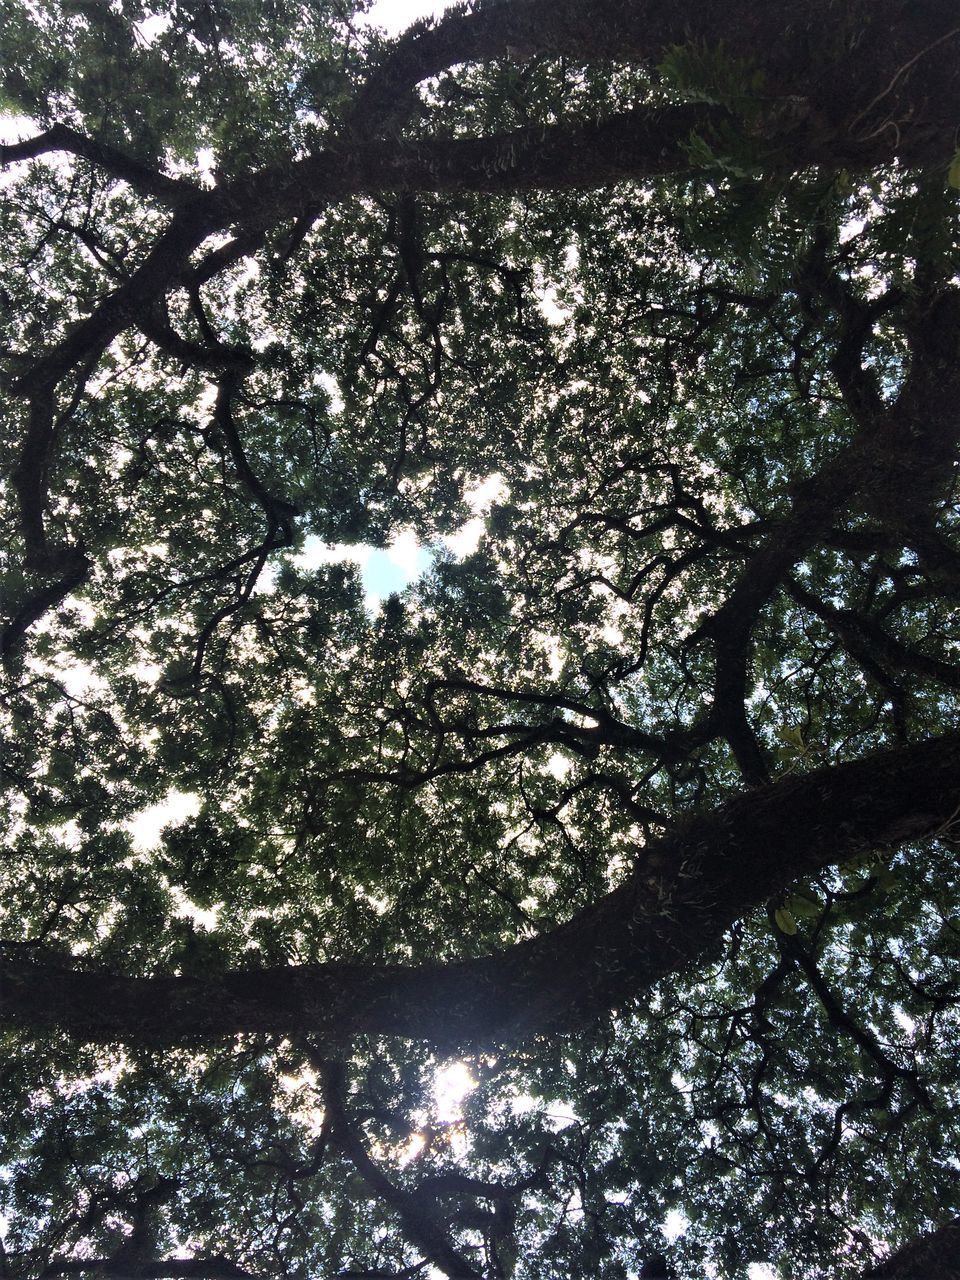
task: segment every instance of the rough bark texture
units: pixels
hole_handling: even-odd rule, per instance
[[[604,59],[657,66],[673,46],[722,48],[733,58],[763,71],[771,97],[780,99],[788,118],[811,120],[824,140],[854,144],[887,133],[886,147],[911,146],[955,117],[960,60],[951,42],[960,36],[956,7],[948,0],[872,0],[840,5],[833,0],[706,0],[694,5],[665,0],[515,0],[469,13],[454,13],[429,31],[414,32],[401,40],[361,92],[351,119],[355,128],[370,133],[370,121],[390,122],[403,95],[419,82],[457,63],[504,57],[520,60],[542,54],[567,57],[583,63]]]
[[[45,1031],[55,1029],[90,1041],[174,1043],[241,1033],[309,1034],[316,1043],[343,1045],[359,1032],[427,1040],[442,1050],[517,1041],[532,1035],[567,1033],[637,995],[658,979],[685,968],[715,947],[733,922],[799,878],[872,849],[923,837],[954,821],[960,802],[960,736],[952,735],[749,790],[718,808],[691,819],[638,855],[638,868],[623,885],[552,932],[493,954],[450,964],[415,967],[339,964],[234,972],[206,979],[171,976],[140,978],[7,963],[0,989],[0,1025]]]
[[[958,1280],[960,1276],[960,1218],[955,1218],[939,1228],[909,1243],[882,1263],[865,1273],[864,1280]]]

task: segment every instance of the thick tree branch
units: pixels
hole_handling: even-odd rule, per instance
[[[950,289],[933,299],[909,327],[914,363],[895,404],[887,408],[866,386],[859,355],[870,331],[859,311],[847,322],[839,344],[842,358],[834,361],[834,372],[860,428],[853,440],[814,475],[797,486],[791,509],[751,556],[724,603],[700,625],[690,642],[709,636],[716,654],[712,725],[727,737],[747,781],[763,782],[766,771],[745,716],[750,636],[759,612],[775,592],[785,585],[794,566],[826,535],[840,513],[850,508],[881,516],[905,530],[930,524],[933,508],[946,493],[960,437],[960,367],[957,356],[960,327],[960,291]]]
[[[638,5],[631,0],[515,0],[451,13],[431,28],[416,27],[396,42],[360,92],[347,121],[347,130],[362,138],[399,126],[408,114],[404,106],[417,84],[457,64],[507,58],[515,62],[538,56],[564,57],[582,65],[602,59],[658,67],[673,47],[723,49],[733,62],[759,69],[780,98],[773,115],[799,116],[822,137],[851,146],[871,144],[926,152],[930,162],[933,150],[946,161],[954,148],[947,137],[960,87],[960,62],[950,44],[960,36],[955,7],[946,0],[926,5],[921,13],[894,0],[857,0],[840,11],[828,0],[772,0],[761,6],[745,0],[689,6],[658,0]]]
[[[589,728],[572,722],[554,720],[546,724],[533,724],[525,728],[532,732],[541,731],[554,735],[545,740],[566,741],[573,739],[592,746],[608,745],[629,749],[646,751],[662,760],[678,764],[687,754],[671,741],[649,734],[622,721],[605,708],[562,693],[519,689],[490,684],[462,677],[451,677],[429,681],[424,695],[432,705],[434,693],[442,691],[472,693],[492,700],[564,711],[594,720],[595,724]],[[519,727],[514,725],[494,725],[484,733],[515,733]],[[450,729],[457,732],[455,720]]]
[[[885,668],[910,672],[954,689],[960,689],[960,667],[910,648],[885,631],[874,619],[852,610],[839,609],[816,596],[795,579],[789,581],[789,593],[801,605],[823,621],[838,637],[851,656],[869,670],[872,664],[879,663]]]
[[[99,972],[65,971],[12,959],[3,967],[0,1025],[41,1032],[51,1027],[87,1040],[175,1043],[242,1033],[310,1034],[318,1044],[345,1045],[357,1033],[396,1035],[428,1041],[442,1049],[520,1040],[532,1034],[558,1034],[578,1027],[701,957],[735,920],[803,877],[869,850],[925,837],[952,822],[960,805],[960,737],[954,735],[778,781],[689,820],[642,852],[636,872],[619,888],[551,932],[485,957],[416,968],[341,963],[226,973],[218,978],[173,977],[133,978]]]
[[[936,1229],[908,1243],[881,1263],[869,1269],[864,1275],[863,1280],[956,1280],[960,1273],[960,1218],[955,1218]]]
[[[254,1280],[253,1274],[224,1257],[213,1256],[209,1257],[177,1258],[154,1260],[134,1260],[121,1257],[113,1258],[89,1258],[56,1260],[48,1264],[40,1274],[40,1280],[56,1276],[84,1275],[91,1272],[98,1276],[108,1277],[112,1280]],[[11,1259],[15,1274],[16,1261]]]
[[[137,323],[142,316],[149,316],[156,303],[177,280],[193,251],[211,234],[220,229],[228,219],[212,197],[216,193],[206,193],[176,213],[138,269],[89,316],[75,324],[62,340],[45,352],[10,384],[16,394],[32,397],[55,386],[73,367],[106,348],[117,335]]]
[[[172,178],[156,169],[123,153],[118,149],[90,138],[71,127],[58,123],[45,132],[30,139],[11,144],[0,144],[0,166],[59,152],[66,152],[87,160],[106,173],[127,183],[140,194],[152,197],[167,206],[174,208],[190,202],[201,193],[201,188],[188,180]]]

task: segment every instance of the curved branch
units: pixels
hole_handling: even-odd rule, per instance
[[[172,178],[153,167],[131,157],[111,145],[99,142],[68,126],[58,123],[45,132],[30,139],[11,144],[0,144],[0,166],[59,152],[66,152],[87,160],[108,174],[125,182],[142,195],[149,196],[174,209],[189,202],[201,194],[201,188],[185,179]]]
[[[816,596],[795,579],[791,578],[788,585],[790,594],[796,601],[830,627],[853,658],[868,671],[877,660],[899,671],[907,671],[932,680],[949,688],[960,689],[960,667],[910,648],[885,631],[875,620],[851,610],[839,609]]]
[[[369,1188],[398,1215],[406,1235],[450,1280],[483,1280],[482,1275],[452,1245],[430,1212],[414,1195],[392,1182],[370,1156],[360,1135],[350,1123],[343,1100],[343,1069],[340,1063],[324,1062],[320,1054],[310,1049],[310,1059],[321,1075],[325,1108],[330,1121],[331,1139],[355,1168]]]
[[[531,725],[527,727],[531,732],[553,730],[562,735],[562,741],[572,737],[592,746],[609,745],[648,751],[661,760],[677,763],[685,759],[687,753],[668,740],[647,733],[616,718],[606,708],[569,696],[532,690],[514,689],[504,686],[488,684],[461,676],[431,680],[424,691],[428,700],[438,689],[474,693],[483,697],[526,705],[564,710],[594,720],[597,724],[589,728],[555,720],[546,725]],[[504,734],[516,732],[519,726],[507,725],[501,727]],[[496,726],[484,734],[498,732]]]
[[[928,302],[924,315],[909,326],[915,358],[911,370],[895,403],[887,408],[875,397],[859,358],[871,330],[860,309],[853,310],[839,342],[842,358],[834,361],[833,371],[860,428],[853,440],[814,475],[797,486],[790,511],[749,558],[737,582],[722,605],[697,628],[688,643],[709,637],[716,653],[713,722],[727,737],[747,781],[763,781],[766,769],[744,714],[751,633],[761,609],[788,580],[792,568],[827,534],[841,512],[853,506],[869,513],[879,511],[896,526],[908,530],[930,519],[930,508],[947,486],[960,438],[960,363],[957,359],[957,333],[960,329],[960,291],[951,288]]]
[[[55,1276],[83,1275],[90,1272],[117,1280],[256,1280],[253,1274],[222,1256],[174,1258],[162,1260],[136,1260],[122,1257],[70,1259],[50,1263],[40,1274],[40,1280]]]
[[[795,880],[865,852],[938,833],[955,821],[960,804],[960,735],[953,735],[781,780],[736,797],[716,809],[691,818],[645,849],[636,869],[623,885],[550,932],[486,956],[418,967],[340,963],[230,972],[218,977],[127,977],[111,973],[57,969],[11,956],[0,971],[0,1025],[34,1032],[54,1028],[92,1042],[181,1043],[245,1033],[309,1034],[324,1045],[345,1045],[357,1034],[396,1035],[430,1042],[444,1051],[571,1031],[641,993],[657,980],[700,959],[738,918],[777,895]]]
[[[581,65],[606,60],[657,67],[674,46],[723,48],[735,60],[764,72],[766,84],[777,86],[781,105],[771,112],[806,115],[821,145],[831,138],[835,146],[877,145],[925,153],[927,163],[943,162],[952,152],[953,105],[960,87],[956,59],[925,60],[922,89],[905,74],[925,54],[956,34],[955,10],[950,4],[929,5],[920,16],[891,0],[847,5],[842,26],[829,0],[769,0],[762,7],[739,0],[723,5],[680,6],[660,0],[638,6],[633,0],[513,0],[450,13],[430,28],[419,23],[393,45],[359,93],[346,121],[346,133],[365,138],[402,126],[410,110],[416,85],[458,64],[506,58],[519,63],[539,55],[568,58]],[[897,129],[856,129],[882,100]],[[827,30],[837,51],[829,60],[818,56]],[[846,35],[851,29],[858,33],[855,46]]]

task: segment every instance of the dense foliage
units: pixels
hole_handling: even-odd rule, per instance
[[[0,44],[3,275],[0,283],[2,775],[7,797],[0,926],[1,1274],[19,1280],[71,1274],[223,1280],[444,1275],[478,1280],[776,1275],[864,1275],[951,1274],[958,1204],[960,935],[956,453],[960,422],[956,105],[960,98],[960,34],[950,2],[484,0],[388,41],[344,0],[4,0]],[[402,593],[365,596],[356,557],[416,537],[430,567]]]

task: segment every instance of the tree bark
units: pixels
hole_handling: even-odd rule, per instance
[[[492,954],[452,963],[407,967],[341,963],[231,972],[206,978],[174,976],[131,977],[101,972],[66,971],[22,961],[6,962],[0,975],[0,1026],[44,1033],[55,1029],[90,1042],[187,1043],[247,1033],[308,1034],[314,1043],[332,1048],[345,1045],[358,1033],[400,1036],[429,1042],[444,1052],[569,1032],[633,998],[657,980],[697,962],[719,943],[729,925],[800,878],[873,849],[921,838],[949,826],[960,808],[960,735],[951,735],[748,790],[713,810],[691,818],[638,854],[638,867],[623,885],[551,932]]]
[[[910,1242],[884,1261],[866,1272],[862,1280],[960,1280],[960,1218],[954,1218],[939,1228]]]
[[[960,25],[953,0],[855,0],[840,7],[832,0],[707,0],[690,3],[661,0],[513,0],[467,12],[452,12],[431,30],[414,29],[399,40],[361,89],[349,123],[363,137],[395,125],[397,107],[417,84],[457,64],[506,57],[519,62],[541,54],[584,63],[605,59],[657,68],[678,45],[694,52],[710,49],[763,74],[763,92],[791,108],[791,113],[814,121],[825,136],[863,140],[885,134],[887,148],[916,145],[914,140],[954,118],[960,80]]]
[[[226,1258],[218,1256],[184,1258],[150,1259],[139,1261],[122,1258],[73,1258],[52,1261],[40,1274],[40,1280],[63,1276],[82,1276],[93,1273],[97,1280],[174,1280],[255,1280],[254,1275]],[[13,1275],[17,1274],[19,1259],[14,1255],[6,1259]],[[26,1265],[31,1266],[28,1258]]]

